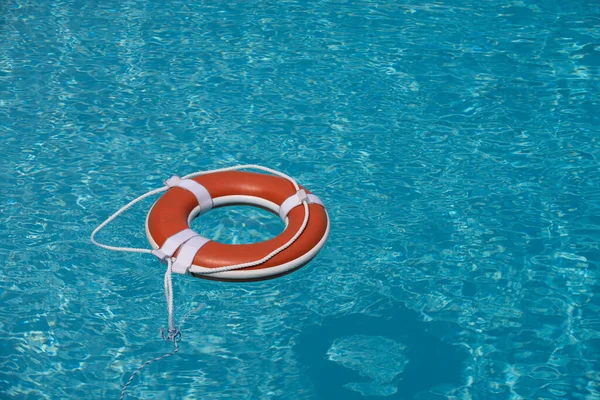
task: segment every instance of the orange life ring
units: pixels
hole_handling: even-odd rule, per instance
[[[313,259],[325,243],[329,233],[330,224],[327,212],[319,199],[303,188],[298,193],[291,182],[282,177],[250,172],[227,171],[204,174],[188,180],[183,184],[177,177],[166,193],[157,200],[149,212],[146,221],[146,235],[155,252],[160,257],[162,249],[170,245],[175,248],[165,256],[184,257],[186,242],[194,253],[188,256],[190,262],[184,271],[174,272],[187,273],[201,278],[231,281],[244,281],[265,280],[287,274],[301,267]],[[204,238],[190,229],[190,223],[196,216],[213,208],[234,204],[246,204],[261,207],[281,216],[286,224],[286,228],[279,236],[263,242],[248,244],[225,244]],[[261,259],[282,246],[295,236],[303,224],[305,216],[304,207],[300,206],[302,199],[308,199],[309,217],[303,232],[291,245],[262,264],[241,269],[206,274],[212,269],[252,262]],[[180,244],[181,240],[173,240],[177,235],[196,238]],[[198,249],[190,244],[195,241]],[[300,196],[300,200],[296,200],[295,195]]]

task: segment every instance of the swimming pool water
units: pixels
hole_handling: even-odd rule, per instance
[[[327,245],[310,265],[286,277],[261,283],[219,283],[177,276],[174,282],[177,319],[192,311],[183,326],[180,353],[146,368],[128,390],[131,399],[600,399],[600,249],[599,130],[600,5],[593,0],[286,1],[156,1],[11,0],[0,2],[0,313],[0,399],[117,398],[130,373],[143,362],[173,349],[157,332],[167,324],[162,285],[164,266],[150,256],[113,253],[91,246],[88,237],[94,227],[121,206],[174,174],[255,162],[287,173],[319,195],[328,206],[333,228]],[[253,241],[275,236],[282,227],[276,216],[235,208],[195,220],[195,227],[225,242]],[[118,245],[147,246],[143,229],[148,200],[109,226],[99,239]]]

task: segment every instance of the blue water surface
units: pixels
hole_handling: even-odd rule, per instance
[[[326,202],[332,225],[329,243],[309,266],[280,279],[256,283],[224,283],[179,276],[174,278],[176,320],[188,313],[178,354],[146,368],[130,387],[127,399],[600,399],[600,124],[600,3],[594,0],[270,1],[4,0],[0,6],[0,399],[116,399],[132,371],[143,362],[173,349],[158,333],[168,322],[163,290],[164,266],[151,256],[110,252],[90,245],[89,234],[98,224],[131,199],[162,184],[171,175],[248,163],[262,164],[290,174]],[[283,226],[276,216],[235,206],[201,217],[193,226],[213,238],[234,243],[262,240],[278,234]],[[98,239],[116,245],[147,247],[143,220],[153,200],[146,200],[109,226]]]

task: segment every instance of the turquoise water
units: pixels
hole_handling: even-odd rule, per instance
[[[162,288],[164,266],[148,255],[112,253],[91,245],[88,238],[94,227],[121,206],[174,174],[255,162],[286,172],[320,196],[327,205],[333,227],[328,243],[312,264],[286,277],[262,283],[219,283],[177,276],[174,282],[177,319],[200,307],[185,320],[180,353],[146,368],[133,382],[128,399],[600,399],[600,247],[600,119],[600,5],[593,0],[491,1],[172,1],[5,1],[0,2],[0,258],[0,399],[117,398],[130,373],[143,362],[173,349],[158,333],[168,322]],[[196,228],[220,241],[245,242],[271,238],[283,229],[276,216],[237,207],[213,212],[194,222]],[[148,247],[142,227],[149,200],[116,221],[98,239],[118,245]]]

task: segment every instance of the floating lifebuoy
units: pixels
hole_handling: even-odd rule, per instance
[[[279,176],[237,171],[226,171],[205,174],[189,179],[171,178],[166,183],[169,189],[152,207],[146,219],[146,233],[154,254],[163,259],[174,257],[173,272],[190,274],[200,278],[233,281],[264,280],[284,275],[301,267],[313,259],[325,243],[329,233],[330,223],[325,207],[320,199],[303,188],[297,191],[290,181]],[[190,229],[190,221],[213,208],[234,204],[246,204],[260,207],[279,215],[286,224],[286,228],[279,236],[263,242],[247,244],[227,244],[209,240]],[[261,264],[240,269],[211,273],[213,269],[255,262],[273,253],[277,253]],[[304,203],[308,205],[308,221],[306,217]],[[290,241],[289,247],[282,249]]]
[[[207,279],[234,281],[266,280],[290,273],[312,260],[323,246],[329,234],[330,222],[324,206],[319,198],[298,185],[292,178],[280,172],[258,165],[251,164],[192,173],[181,178],[175,176],[166,181],[164,186],[150,191],[131,201],[109,217],[92,231],[90,239],[93,244],[109,250],[116,251],[153,254],[167,264],[164,276],[164,288],[167,304],[169,327],[161,331],[163,339],[174,343],[175,349],[171,352],[147,362],[133,372],[123,388],[120,399],[124,398],[127,388],[136,374],[146,365],[177,353],[181,332],[175,324],[173,301],[172,273],[187,274]],[[258,206],[279,215],[286,225],[285,230],[277,237],[260,243],[233,245],[211,241],[190,229],[190,223],[193,218],[214,208],[232,204],[245,204]],[[95,235],[112,221],[142,199],[167,191],[152,207],[146,219],[146,234],[153,249],[115,246],[100,243],[95,240]],[[273,175],[237,171],[241,169],[257,169]]]

